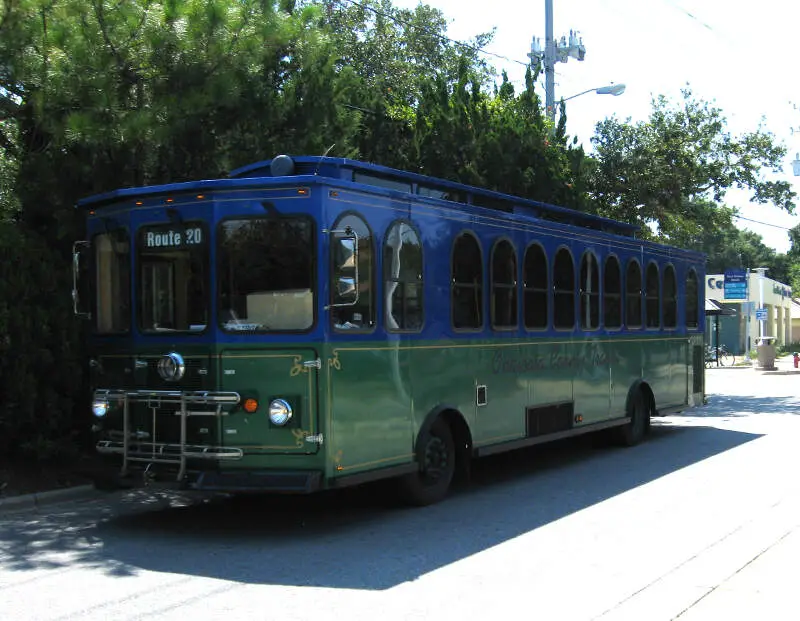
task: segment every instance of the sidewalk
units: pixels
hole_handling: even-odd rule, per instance
[[[771,370],[765,370],[754,367],[754,360],[749,364],[743,364],[744,358],[738,355],[735,360],[736,364],[732,366],[712,366],[705,369],[708,371],[750,371],[762,374],[782,375],[783,374],[800,374],[800,368],[795,368],[792,354],[775,359],[775,368]]]
[[[53,490],[0,498],[0,516],[13,512],[35,510],[41,507],[64,502],[85,500],[95,498],[103,494],[92,485],[88,484],[69,487]]]

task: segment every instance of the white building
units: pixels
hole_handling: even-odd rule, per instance
[[[751,271],[743,275],[741,284],[735,285],[730,283],[726,291],[724,274],[706,274],[706,298],[713,300],[725,308],[735,310],[735,315],[719,317],[719,341],[735,354],[740,354],[755,348],[757,338],[762,335],[776,337],[775,344],[782,345],[792,342],[791,320],[791,307],[792,303],[791,290],[787,285],[766,277],[761,278],[757,272]],[[712,317],[707,322],[707,341],[713,342],[715,332]],[[760,314],[756,313],[759,306],[766,310]],[[757,319],[761,316],[765,317],[763,322]]]

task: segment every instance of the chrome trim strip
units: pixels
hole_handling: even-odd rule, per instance
[[[127,449],[129,461],[139,461],[181,464],[181,444],[159,443],[138,443]],[[227,460],[241,459],[244,454],[242,448],[229,447],[194,445],[184,445],[183,455],[192,459]],[[123,442],[104,440],[97,442],[96,449],[101,454],[124,454],[126,450]],[[174,455],[174,459],[168,458]]]

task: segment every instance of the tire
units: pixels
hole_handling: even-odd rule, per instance
[[[617,444],[630,447],[639,444],[644,438],[650,426],[650,409],[644,394],[640,389],[636,393],[633,397],[629,406],[629,413],[630,421],[626,424],[616,429],[615,437]]]
[[[426,432],[420,435],[417,445],[417,454],[420,467],[419,471],[402,477],[399,482],[400,492],[402,499],[409,504],[417,506],[424,506],[438,502],[447,496],[455,472],[456,460],[455,443],[449,426],[443,418],[437,418]]]

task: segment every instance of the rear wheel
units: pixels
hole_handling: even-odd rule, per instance
[[[625,425],[615,429],[615,439],[618,444],[625,446],[633,446],[640,443],[643,439],[649,427],[650,421],[650,409],[648,400],[641,390],[637,390],[635,395],[632,398],[629,407],[629,422]]]
[[[448,493],[455,471],[455,445],[450,427],[444,419],[438,417],[426,432],[422,433],[418,439],[417,456],[419,463],[419,470],[400,479],[400,491],[403,498],[408,503],[419,506],[429,505],[442,500]]]

